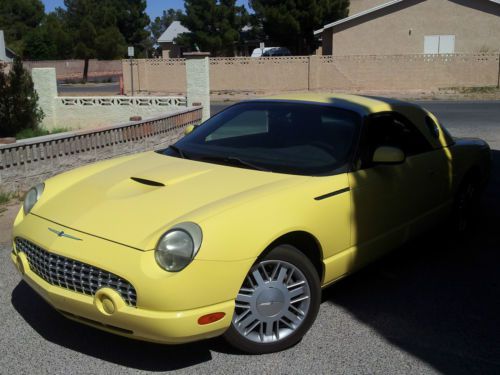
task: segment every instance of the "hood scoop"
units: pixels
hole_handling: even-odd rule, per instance
[[[164,187],[165,185],[165,184],[160,182],[142,178],[135,177],[131,177],[132,180],[141,184],[157,187]]]

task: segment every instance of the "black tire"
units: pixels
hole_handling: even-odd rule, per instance
[[[248,274],[241,288],[237,298],[237,304],[231,325],[224,335],[228,343],[241,351],[252,354],[264,354],[283,350],[292,346],[299,342],[312,325],[317,315],[321,299],[321,290],[319,276],[311,261],[301,252],[291,245],[279,245],[257,260]],[[242,295],[252,300],[242,307],[246,302],[241,300]],[[264,277],[258,281],[256,275],[269,275],[266,281]],[[255,320],[242,327],[241,325],[254,316]],[[253,324],[257,324],[250,333],[244,334]],[[295,313],[296,320],[287,318]],[[298,312],[306,309],[303,316]],[[273,332],[269,336],[267,329]],[[270,323],[265,321],[276,320]]]
[[[460,236],[468,234],[474,227],[477,222],[477,219],[479,215],[480,203],[480,191],[479,184],[472,176],[468,176],[464,180],[457,191],[453,205],[452,221],[453,225],[453,231]]]

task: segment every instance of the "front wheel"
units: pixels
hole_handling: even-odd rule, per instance
[[[289,245],[280,245],[273,249],[264,257],[256,262],[247,275],[236,299],[236,306],[231,325],[225,334],[226,340],[235,347],[245,352],[256,354],[268,353],[283,350],[297,343],[309,329],[314,321],[319,309],[321,292],[318,274],[311,262],[306,256],[294,247]]]

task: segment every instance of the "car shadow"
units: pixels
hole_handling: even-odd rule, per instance
[[[481,215],[472,232],[462,238],[455,238],[443,228],[438,228],[392,253],[358,273],[326,289],[323,294],[324,303],[339,306],[348,311],[359,321],[372,328],[388,342],[430,365],[440,372],[445,374],[500,373],[500,155],[500,151],[494,149],[491,180],[484,194]]]
[[[11,300],[13,306],[20,315],[35,331],[45,339],[55,344],[105,361],[136,369],[156,372],[178,370],[212,360],[211,351],[230,353],[235,353],[221,338],[217,338],[188,344],[172,346],[144,342],[115,335],[69,320],[58,313],[22,280],[13,290]]]

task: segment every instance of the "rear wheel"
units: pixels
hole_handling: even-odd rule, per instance
[[[285,349],[297,343],[309,329],[314,321],[319,308],[321,291],[319,277],[314,267],[308,258],[294,247],[289,245],[280,245],[273,249],[264,257],[256,262],[247,275],[236,299],[236,306],[231,325],[225,335],[226,340],[232,345],[243,351],[254,354],[269,353]]]

